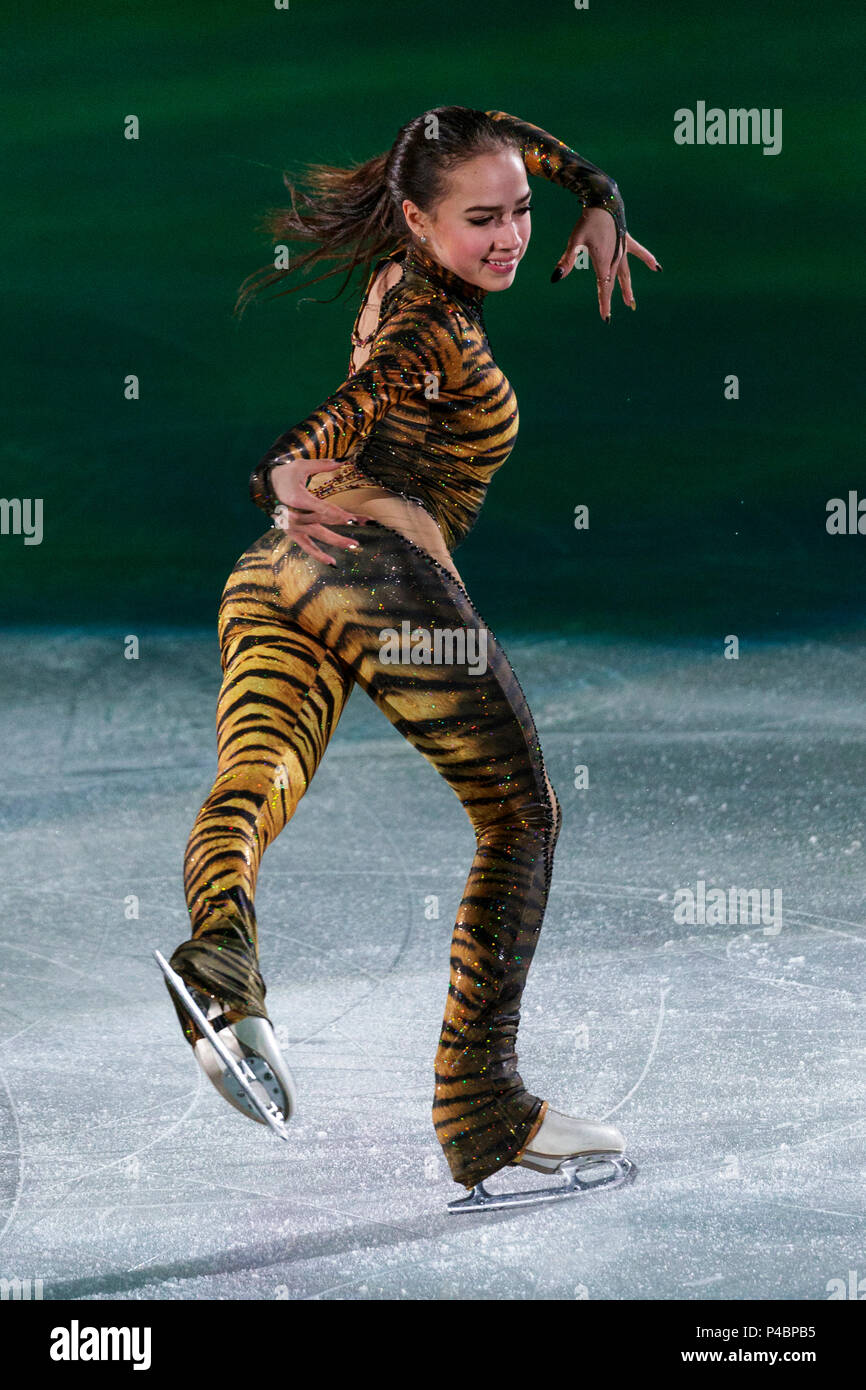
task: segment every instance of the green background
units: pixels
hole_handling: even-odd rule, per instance
[[[405,120],[440,103],[502,109],[542,126],[617,178],[631,231],[665,266],[660,276],[632,260],[637,313],[615,299],[612,325],[600,322],[591,271],[552,286],[548,278],[581,208],[568,192],[535,178],[533,239],[513,288],[486,300],[491,347],[519,397],[521,433],[456,561],[479,609],[498,631],[742,635],[837,630],[861,623],[865,537],[826,535],[826,500],[866,486],[858,438],[860,266],[863,17],[856,5],[590,3],[491,3],[394,6],[381,0],[293,0],[285,12],[263,3],[141,3],[36,7],[6,27],[7,113],[2,134],[7,215],[0,226],[6,282],[2,496],[44,498],[43,544],[0,536],[3,624],[214,624],[221,589],[237,557],[268,525],[247,497],[248,473],[279,433],[302,419],[343,381],[358,290],[323,306],[340,281],[253,305],[240,324],[230,316],[240,281],[272,255],[256,225],[265,208],[284,199],[280,172],[315,160],[348,165],[388,148]],[[709,106],[783,108],[783,151],[766,157],[759,146],[676,146],[673,111],[701,100]],[[140,376],[141,400],[123,400],[125,374]],[[590,531],[573,530],[576,504],[590,505]],[[724,400],[723,378],[739,375],[741,400]],[[127,114],[140,117],[141,139],[123,139]]]

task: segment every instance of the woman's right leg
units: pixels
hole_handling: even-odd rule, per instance
[[[190,832],[184,860],[184,882],[193,935],[173,953],[170,963],[188,984],[215,996],[226,1006],[229,1023],[242,1016],[267,1017],[264,982],[258,968],[257,924],[253,900],[263,852],[292,817],[315,772],[355,682],[350,671],[330,652],[326,641],[288,619],[274,586],[273,550],[284,534],[271,528],[240,557],[223,590],[218,622],[223,678],[217,709],[218,774]],[[175,1000],[175,1008],[188,1039],[193,1043],[199,1034]]]

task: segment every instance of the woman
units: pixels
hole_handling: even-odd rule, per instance
[[[239,559],[222,595],[218,623],[224,676],[217,714],[219,773],[189,835],[184,874],[193,935],[175,951],[170,963],[235,1056],[246,1060],[283,1117],[294,1107],[293,1083],[268,1021],[258,957],[254,895],[261,855],[291,817],[309,784],[356,682],[456,791],[473,824],[478,844],[452,938],[450,985],[435,1063],[434,1126],[455,1180],[470,1189],[508,1163],[552,1172],[577,1155],[623,1152],[624,1138],[614,1127],[560,1114],[524,1087],[515,1049],[521,997],[545,910],[561,813],[530,712],[506,655],[475,609],[450,555],[474,524],[491,478],[513,448],[519,418],[513,391],[491,355],[482,318],[485,296],[510,287],[530,239],[528,171],[576,192],[585,206],[551,279],[567,276],[584,245],[596,270],[600,314],[609,324],[614,281],[634,309],[627,253],[660,270],[655,258],[627,234],[618,187],[602,171],[538,128],[502,113],[443,106],[405,124],[390,152],[350,170],[313,166],[314,196],[304,194],[267,223],[271,233],[319,243],[294,266],[343,258],[329,273],[376,261],[355,325],[348,380],[301,424],[281,435],[251,475],[251,496],[274,523]],[[230,1103],[260,1119],[178,997],[173,996],[184,1030],[207,1074]],[[279,270],[244,283],[238,303],[289,273]],[[412,634],[411,660],[396,661],[389,632]]]

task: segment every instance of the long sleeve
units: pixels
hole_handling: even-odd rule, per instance
[[[452,317],[440,301],[415,300],[390,316],[378,333],[366,363],[302,422],[282,434],[266,453],[250,476],[250,496],[257,506],[270,513],[279,504],[270,482],[270,468],[285,455],[308,459],[343,459],[372,432],[375,426],[395,405],[408,398],[424,399],[432,374],[436,377],[438,391],[457,388],[462,370],[462,357]]]
[[[615,257],[619,254],[621,241],[625,239],[626,227],[624,206],[616,182],[596,166],[541,128],[501,111],[487,111],[487,115],[494,120],[503,122],[517,140],[528,173],[545,178],[577,194],[585,207],[603,207],[613,218],[617,232]]]

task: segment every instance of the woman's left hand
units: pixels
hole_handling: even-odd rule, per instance
[[[595,271],[600,315],[605,322],[610,320],[614,282],[619,281],[625,304],[636,309],[628,262],[628,253],[634,254],[656,272],[663,269],[654,255],[626,232],[625,246],[616,262],[611,264],[616,247],[617,235],[613,217],[601,207],[591,207],[586,209],[572,231],[564,254],[557,263],[562,272],[561,278],[565,278],[574,267],[578,251],[582,248],[587,249]]]

